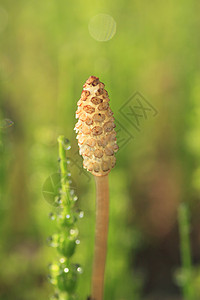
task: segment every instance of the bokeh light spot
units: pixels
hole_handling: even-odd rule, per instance
[[[112,39],[116,32],[116,23],[112,16],[111,16],[107,14],[98,14],[91,19],[89,23],[89,32],[90,34],[95,40],[103,42]]]

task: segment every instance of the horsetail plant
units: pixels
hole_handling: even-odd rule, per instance
[[[85,168],[94,175],[96,184],[96,221],[95,244],[93,267],[91,298],[93,300],[103,300],[104,282],[104,277],[107,248],[107,241],[109,217],[109,187],[108,174],[115,165],[116,161],[114,154],[118,150],[118,146],[116,143],[116,134],[113,113],[109,106],[109,99],[107,91],[104,89],[104,85],[96,76],[90,76],[84,85],[80,100],[77,103],[78,107],[76,114],[78,121],[75,126],[75,131],[76,129],[80,155],[81,154],[83,157],[83,167]]]
[[[58,254],[58,260],[49,265],[49,280],[55,287],[55,293],[51,299],[68,300],[72,300],[77,299],[75,292],[77,284],[78,275],[82,273],[82,268],[77,264],[72,263],[72,257],[76,248],[76,245],[81,242],[77,239],[78,231],[76,223],[79,218],[83,217],[83,212],[79,211],[75,211],[75,202],[78,196],[74,195],[74,190],[70,186],[70,175],[68,168],[69,160],[66,156],[66,150],[70,149],[69,141],[62,136],[59,136],[58,140],[60,173],[60,185],[59,194],[56,198],[57,214],[50,213],[50,219],[55,221],[57,225],[57,233],[50,237],[48,240],[50,246],[57,248]]]

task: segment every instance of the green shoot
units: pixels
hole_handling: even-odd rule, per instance
[[[76,293],[75,293],[77,285],[78,276],[83,272],[81,266],[72,262],[72,256],[75,254],[76,246],[81,242],[77,239],[78,235],[78,230],[76,224],[77,220],[83,216],[83,213],[75,211],[75,202],[78,198],[74,194],[74,190],[70,186],[71,182],[69,170],[68,169],[69,159],[66,158],[66,152],[71,148],[69,141],[62,136],[59,136],[58,140],[59,156],[60,178],[60,185],[58,195],[56,198],[55,204],[57,208],[57,214],[51,213],[50,216],[51,220],[56,221],[57,232],[49,238],[49,245],[57,249],[58,257],[56,261],[49,265],[49,279],[55,288],[55,293],[51,299],[68,300],[77,299]]]

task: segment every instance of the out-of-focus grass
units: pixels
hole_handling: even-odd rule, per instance
[[[147,2],[136,1],[94,2],[84,1],[67,2],[62,0],[26,1],[1,0],[0,12],[4,11],[4,21],[8,24],[3,27],[3,16],[0,21],[0,108],[4,116],[12,119],[15,123],[14,127],[3,133],[0,175],[1,181],[0,228],[2,236],[1,255],[0,299],[46,299],[51,290],[45,279],[47,271],[46,266],[54,254],[45,245],[45,238],[52,233],[53,228],[47,216],[52,207],[42,198],[42,186],[48,176],[57,171],[56,161],[57,157],[56,139],[59,134],[65,134],[72,142],[72,158],[77,149],[74,131],[76,103],[80,96],[82,85],[89,75],[97,75],[105,83],[111,99],[111,106],[117,119],[134,137],[117,155],[117,165],[110,175],[111,187],[111,214],[106,287],[106,299],[137,299],[142,282],[145,295],[152,292],[154,288],[148,277],[148,266],[138,263],[145,248],[153,248],[174,231],[176,220],[176,209],[181,198],[191,202],[195,228],[198,228],[199,174],[199,77],[198,65],[199,49],[198,35],[199,21],[199,4],[195,1],[183,1],[180,5],[171,0],[166,3],[157,1]],[[83,175],[79,175],[79,170],[74,166],[72,172],[80,196],[79,206],[85,210],[86,216],[80,231],[81,243],[77,259],[82,261],[84,270],[78,291],[83,300],[90,290],[91,257],[93,249],[94,213],[94,184]],[[158,111],[157,118],[148,118],[144,124],[140,133],[121,115],[119,109],[137,89]],[[97,42],[89,35],[88,25],[92,17],[101,12],[112,15],[117,23],[117,32],[113,39],[107,42]],[[178,267],[178,259],[172,259],[170,268]],[[140,240],[134,239],[141,235],[145,243],[141,245]],[[167,288],[162,291],[163,298],[167,292]],[[200,245],[196,242],[194,248],[198,249]],[[196,262],[200,257],[195,253]]]

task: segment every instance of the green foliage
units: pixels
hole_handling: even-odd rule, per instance
[[[110,175],[111,189],[110,226],[105,299],[126,300],[150,298],[170,299],[175,289],[169,277],[173,277],[173,270],[179,267],[182,281],[184,267],[176,259],[180,246],[179,241],[172,238],[176,221],[176,211],[181,198],[189,202],[193,230],[193,244],[191,257],[195,254],[195,266],[192,266],[192,284],[197,300],[200,294],[199,247],[200,154],[200,101],[199,45],[198,32],[200,23],[198,2],[194,0],[178,2],[172,1],[105,1],[93,2],[89,1],[39,0],[0,0],[0,120],[11,119],[15,125],[0,132],[0,233],[1,237],[0,250],[0,300],[25,300],[46,299],[53,291],[46,279],[46,265],[55,259],[55,255],[62,256],[58,251],[46,246],[45,241],[46,237],[73,225],[78,213],[72,211],[70,218],[65,218],[65,212],[59,211],[62,217],[56,218],[59,207],[59,198],[55,201],[55,196],[60,188],[60,174],[55,175],[57,151],[56,139],[58,135],[65,134],[70,138],[74,150],[69,155],[75,162],[77,145],[74,132],[76,103],[80,96],[82,85],[88,76],[97,75],[104,82],[109,93],[111,106],[115,117],[133,136],[124,147],[120,146],[126,139],[126,131],[119,132],[120,151],[117,155],[117,165]],[[79,228],[79,234],[81,241],[79,248],[70,259],[80,262],[85,272],[80,276],[77,292],[81,300],[86,299],[90,289],[91,268],[94,240],[95,208],[94,197],[94,184],[85,177],[79,165],[72,164],[72,175],[77,185],[79,193],[79,204],[85,212],[85,219]],[[159,111],[156,118],[146,120],[139,133],[128,120],[128,115],[124,119],[119,110],[135,91],[139,91]],[[98,42],[91,37],[88,31],[88,26],[92,17],[103,12],[115,18],[117,31],[112,40],[105,42]],[[166,249],[170,245],[170,251],[160,255],[169,275],[166,279],[163,272],[156,277],[157,256],[149,257],[147,249],[160,249],[159,245],[164,243]],[[152,282],[163,279],[165,289],[157,284],[153,286]],[[46,216],[54,204],[55,213],[50,215],[51,223]],[[50,184],[51,179],[59,183],[53,191]],[[60,299],[66,299],[66,292],[59,292]],[[180,281],[175,292],[180,295]],[[52,191],[51,195],[44,194],[45,190]],[[170,257],[170,263],[166,262],[166,257]],[[51,299],[59,299],[57,294]],[[160,231],[165,226],[166,231]],[[141,297],[141,290],[145,295]]]
[[[59,192],[55,199],[57,210],[56,214],[50,212],[50,219],[56,223],[56,227],[58,232],[48,238],[48,245],[57,249],[59,254],[58,261],[50,264],[49,269],[49,278],[50,282],[54,285],[56,290],[58,290],[55,295],[56,295],[57,299],[63,299],[63,292],[65,292],[65,299],[72,299],[75,295],[76,286],[77,286],[78,275],[82,273],[82,269],[80,265],[76,265],[72,263],[71,259],[75,252],[76,246],[81,242],[77,239],[78,237],[78,231],[76,223],[80,214],[75,213],[74,202],[75,204],[74,197],[75,198],[73,189],[70,186],[70,175],[68,166],[69,162],[66,157],[66,151],[71,148],[69,141],[63,137],[65,136],[59,136],[58,140],[59,154],[60,178],[60,185]],[[62,293],[60,296],[60,291]],[[51,183],[54,185],[54,182]]]

